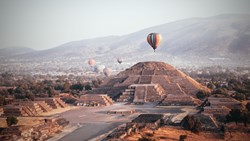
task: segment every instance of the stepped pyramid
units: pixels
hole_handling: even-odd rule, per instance
[[[41,102],[31,101],[17,101],[12,104],[14,105],[8,105],[4,106],[4,116],[12,116],[10,115],[19,116],[37,116],[41,115],[41,113],[45,112],[50,111],[51,107],[48,106],[49,105],[44,105],[47,103],[43,103],[41,106]],[[48,110],[43,110],[44,106],[47,106],[46,109]]]
[[[111,105],[113,104],[113,100],[108,96],[105,94],[89,94],[81,96],[79,101],[77,102],[85,105],[93,105],[106,106]]]
[[[48,105],[54,109],[63,108],[67,107],[66,103],[64,102],[59,98],[36,98],[35,101],[36,101],[43,101]],[[42,108],[45,110],[51,110],[47,108],[47,109]],[[42,104],[43,105],[44,107],[44,104]],[[41,102],[40,103],[41,106]],[[46,107],[45,108],[47,107],[45,104]]]
[[[113,99],[119,101],[129,101],[131,100],[135,102],[160,101],[164,102],[165,101],[170,101],[170,99],[179,99],[176,97],[185,97],[190,100],[193,101],[196,96],[194,95],[200,90],[208,92],[211,90],[203,86],[193,79],[182,72],[178,70],[172,66],[163,62],[139,62],[133,66],[121,72],[115,76],[107,78],[103,83],[98,89],[92,91],[92,93],[106,93]]]

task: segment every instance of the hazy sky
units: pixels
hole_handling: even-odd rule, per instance
[[[250,0],[0,0],[0,48],[3,48],[17,46],[23,46],[41,50],[54,47],[71,41],[110,35],[122,35],[134,32],[149,27],[182,19],[194,17],[206,17],[229,13],[246,13],[250,14]]]

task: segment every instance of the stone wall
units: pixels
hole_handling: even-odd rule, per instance
[[[0,134],[0,140],[7,140],[12,141],[16,140],[25,141],[33,141],[35,140],[44,141],[53,136],[57,133],[61,131],[62,131],[63,128],[69,124],[69,122],[62,118],[58,118],[54,120],[47,120],[45,123],[45,120],[38,125],[33,127],[29,126],[12,126],[1,131]]]

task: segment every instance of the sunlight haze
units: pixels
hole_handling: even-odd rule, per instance
[[[250,7],[250,1],[246,0],[174,0],[104,0],[42,0],[38,1],[30,0],[0,0],[0,48],[15,47],[23,46],[39,50],[55,47],[65,43],[73,41],[112,35],[122,35],[131,33],[153,26],[188,18],[197,17],[206,17],[229,13],[241,13],[250,14],[249,5]]]

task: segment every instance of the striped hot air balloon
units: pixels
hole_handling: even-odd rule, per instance
[[[154,50],[155,52],[155,49],[159,46],[161,39],[161,35],[158,33],[150,33],[147,37],[147,41]]]

